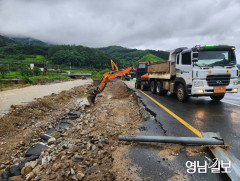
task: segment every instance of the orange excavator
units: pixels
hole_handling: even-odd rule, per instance
[[[106,86],[106,85],[108,81],[108,80],[118,77],[120,77],[129,73],[130,73],[130,72],[133,68],[134,67],[130,67],[120,70],[118,70],[118,68],[116,64],[111,60],[112,71],[108,72],[104,74],[102,79],[99,85],[96,89],[92,90],[89,92],[87,92],[91,94],[87,97],[87,98],[90,104],[93,104],[97,94],[98,94],[103,91]]]
[[[108,80],[118,77],[124,76],[130,73],[131,70],[135,70],[136,71],[137,79],[138,81],[138,77],[144,78],[148,76],[147,71],[147,65],[153,62],[150,61],[146,62],[139,62],[136,69],[136,67],[130,67],[120,70],[118,70],[118,68],[116,64],[111,60],[112,71],[108,72],[104,74],[102,79],[98,87],[92,91],[91,92],[89,97],[88,95],[88,100],[90,103],[90,104],[94,103],[94,102],[96,95],[103,91],[107,84]],[[114,70],[115,69],[117,70]]]
[[[103,91],[106,85],[108,80],[118,77],[122,76],[126,74],[130,73],[130,72],[133,68],[134,67],[129,67],[127,68],[119,71],[109,72],[108,72],[104,74],[100,84],[93,92],[93,94],[97,94]]]

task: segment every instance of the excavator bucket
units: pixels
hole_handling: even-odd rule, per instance
[[[96,96],[98,93],[98,87],[96,88],[94,88],[87,91],[88,97],[87,95],[87,99],[88,101],[90,106],[94,104]]]
[[[132,69],[132,67],[128,67],[128,68],[118,71],[114,72],[108,72],[104,74],[102,79],[98,87],[94,89],[91,89],[86,93],[89,94],[87,98],[88,101],[90,105],[93,105],[95,101],[96,95],[103,91],[106,85],[108,80],[118,77],[122,76],[129,73]]]
[[[96,95],[94,94],[89,94],[87,97],[87,99],[89,103],[90,106],[94,104],[95,102]]]

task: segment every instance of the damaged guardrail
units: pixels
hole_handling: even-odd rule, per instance
[[[120,134],[118,138],[120,142],[121,141],[125,141],[144,142],[148,142],[167,143],[171,143],[182,144],[201,145],[224,145],[224,141],[222,139],[214,138],[208,138],[190,137],[180,137],[162,136],[140,136],[130,137],[121,135]]]
[[[126,141],[141,142],[145,142],[166,143],[180,144],[193,145],[209,145],[209,148],[213,154],[216,158],[216,159],[231,163],[231,166],[230,171],[226,172],[231,180],[240,180],[240,161],[228,150],[228,146],[224,144],[224,140],[222,139],[218,133],[206,132],[208,133],[202,133],[203,137],[202,138],[196,137],[182,137],[162,136],[127,136],[119,135],[118,137],[119,141]],[[226,146],[226,148],[221,148],[221,146]],[[216,145],[212,148],[211,145]],[[224,169],[226,168],[221,168]]]

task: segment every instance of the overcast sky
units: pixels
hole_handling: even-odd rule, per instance
[[[198,44],[202,45],[207,44],[228,44],[237,46],[237,53],[239,58],[240,40],[240,0],[0,0],[0,34],[7,35],[24,36],[36,38],[44,41],[59,44],[77,44],[93,47],[100,47],[112,45],[118,45],[131,48],[164,50],[168,50],[183,46],[191,47]]]

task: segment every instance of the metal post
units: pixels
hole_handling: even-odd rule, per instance
[[[240,162],[237,157],[226,148],[226,149],[221,148],[217,147],[215,148],[210,148],[211,151],[216,158],[221,162],[227,164],[225,163],[230,163],[230,167],[231,168],[227,169],[221,166],[223,170],[227,173],[231,180],[235,181],[236,180],[240,180]],[[204,132],[206,133],[202,133],[203,137],[205,138],[220,137],[220,135],[216,133],[208,132]]]
[[[119,141],[126,141],[143,142],[149,142],[166,143],[184,144],[199,145],[224,145],[224,141],[222,139],[212,138],[208,138],[190,137],[180,137],[162,136],[143,136],[129,137],[121,135],[118,136]]]

